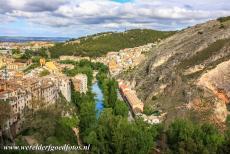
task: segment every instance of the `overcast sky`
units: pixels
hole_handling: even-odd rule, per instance
[[[141,28],[148,28],[160,30],[178,30],[199,23],[222,16],[230,15],[230,4],[229,0],[0,0],[0,35],[17,36],[53,36],[76,37],[106,31],[122,31],[126,29]]]

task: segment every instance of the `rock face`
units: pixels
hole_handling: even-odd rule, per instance
[[[226,71],[229,66],[228,62],[221,64],[219,64],[230,59],[230,22],[221,23],[218,21],[214,20],[203,24],[197,25],[193,27],[185,29],[162,41],[158,46],[153,48],[146,61],[135,70],[128,74],[122,74],[120,77],[126,80],[133,81],[135,83],[135,88],[139,97],[144,101],[146,106],[151,106],[152,108],[162,110],[168,112],[168,120],[180,117],[190,118],[199,120],[202,119],[206,119],[215,113],[216,102],[215,99],[219,98],[224,101],[228,101],[230,89],[230,77],[228,80],[228,75],[230,75],[230,70]],[[194,98],[199,98],[202,103],[207,103],[210,109],[205,113],[197,112],[195,115],[193,110],[186,108],[187,104]],[[228,111],[222,110],[224,112]]]
[[[221,63],[215,68],[202,75],[199,79],[197,85],[201,86],[204,88],[206,88],[212,91],[213,95],[214,94],[220,99],[226,103],[229,103],[230,93],[230,60],[226,61]]]

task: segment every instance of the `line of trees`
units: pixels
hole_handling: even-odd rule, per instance
[[[80,134],[84,144],[91,144],[91,153],[128,153],[145,154],[150,152],[155,145],[154,141],[157,136],[157,127],[148,125],[140,119],[133,122],[129,122],[127,118],[128,116],[128,107],[123,101],[117,100],[117,83],[114,79],[110,79],[107,75],[108,71],[106,67],[102,64],[98,64],[92,68],[99,70],[98,71],[97,79],[99,80],[101,86],[104,85],[102,88],[105,100],[104,99],[105,107],[97,120],[96,113],[94,95],[89,91],[85,94],[81,94],[73,90],[72,86],[72,100],[77,106],[79,110],[80,128]]]
[[[103,70],[98,69],[97,79],[104,95],[104,102],[105,108],[101,113],[98,120],[96,117],[95,102],[93,99],[93,94],[82,96],[79,95],[81,99],[80,108],[80,118],[81,136],[85,144],[91,144],[91,153],[130,153],[145,154],[154,152],[179,154],[190,153],[201,153],[205,154],[212,153],[230,153],[230,131],[226,131],[225,133],[221,133],[213,124],[195,124],[188,120],[177,119],[168,126],[163,125],[165,124],[157,125],[150,125],[146,123],[141,119],[137,119],[131,122],[127,121],[128,109],[124,102],[117,100],[117,84],[115,80],[110,78],[109,77],[106,70],[102,69]]]

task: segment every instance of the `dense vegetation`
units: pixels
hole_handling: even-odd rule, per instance
[[[230,16],[225,16],[227,17],[221,17],[217,19],[217,20],[221,22],[225,22],[230,20]]]
[[[207,124],[200,125],[196,125],[189,121],[183,120],[176,120],[175,122],[171,124],[166,132],[168,148],[170,149],[167,149],[173,153],[217,153],[224,141],[224,137],[213,125]]]
[[[40,64],[36,62],[37,63],[34,63],[30,65],[24,70],[22,71],[25,73],[27,73],[36,68],[40,66]]]
[[[148,43],[152,43],[158,40],[158,39],[162,39],[167,37],[173,34],[175,32],[165,32],[152,30],[144,29],[145,30],[137,29],[133,29],[135,30],[130,30],[125,32],[117,33],[113,32],[96,35],[80,38],[77,40],[81,42],[80,43],[72,42],[71,41],[64,43],[59,43],[54,46],[55,47],[50,48],[51,57],[56,58],[57,58],[61,55],[68,55],[87,56],[93,57],[96,56],[101,56],[105,54],[110,51],[118,51],[121,49],[134,47],[147,44]]]
[[[23,124],[23,131],[17,136],[16,140],[16,144],[19,145],[26,145],[28,144],[25,139],[25,137],[29,137],[31,141],[32,140],[38,144],[51,145],[49,144],[56,145],[65,145],[63,144],[76,145],[77,143],[77,138],[72,130],[72,128],[77,127],[79,123],[79,120],[76,114],[76,110],[74,105],[73,105],[68,102],[67,103],[63,96],[60,97],[56,104],[51,104],[48,108],[43,106],[47,104],[45,103],[40,101],[36,101],[32,103],[33,109],[25,109],[25,121]],[[67,113],[68,111],[69,116],[63,116],[63,112]],[[39,110],[34,110],[36,108]]]
[[[82,140],[84,144],[91,144],[91,153],[135,153],[139,154],[142,153],[144,154],[150,152],[154,144],[154,141],[157,135],[157,132],[155,126],[151,126],[145,123],[140,119],[136,121],[130,122],[127,120],[128,114],[128,107],[123,101],[117,100],[117,82],[113,79],[108,78],[107,74],[108,70],[106,66],[102,64],[98,63],[91,63],[84,60],[84,66],[80,66],[82,67],[99,71],[98,72],[97,79],[98,79],[102,88],[105,98],[104,102],[105,104],[105,108],[97,119],[95,107],[94,93],[93,95],[90,89],[87,94],[81,94],[77,92],[72,89],[72,99],[73,103],[75,103],[79,110],[80,128],[80,133]],[[79,66],[81,62],[76,64]],[[66,71],[66,73],[70,73],[70,71]]]
[[[16,60],[16,61],[25,63],[29,61],[27,60],[31,60],[32,64],[31,64],[24,70],[23,71],[24,73],[28,73],[32,70],[40,66],[39,60],[42,58],[46,58],[47,60],[48,56],[49,58],[47,48],[40,48],[40,49],[33,51],[35,50],[31,50],[27,49],[24,51],[19,50],[21,49],[13,49],[12,51],[12,55]],[[48,72],[42,72],[46,74],[43,75],[48,75]]]
[[[72,69],[64,69],[63,73],[67,75],[68,76],[73,77],[78,74],[80,73],[85,74],[87,75],[88,81],[88,88],[90,88],[92,84],[93,76],[93,70],[102,70],[106,72],[108,71],[107,65],[106,67],[104,64],[100,63],[91,63],[90,61],[86,60],[82,60],[79,62],[78,62],[67,60],[63,61],[60,61],[60,63],[65,64],[70,64],[74,65],[74,68]]]
[[[36,59],[44,58],[48,58],[48,50],[45,48],[40,48],[40,49],[33,51],[35,50],[31,50],[27,49],[24,51],[23,52],[19,49],[12,49],[12,53],[14,58],[23,60]]]

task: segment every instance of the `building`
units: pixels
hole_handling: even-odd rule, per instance
[[[45,66],[50,72],[54,73],[58,73],[59,71],[55,63],[53,62],[47,62],[46,61]]]
[[[46,106],[50,104],[55,103],[59,97],[59,93],[61,92],[65,98],[70,101],[71,99],[70,81],[66,79],[52,78],[19,78],[21,79],[1,80],[0,81],[0,100],[3,101],[7,101],[10,105],[12,109],[12,115],[8,121],[6,123],[4,127],[4,130],[10,129],[13,135],[14,135],[18,134],[21,130],[21,125],[23,121],[24,112],[26,107],[28,108],[32,108],[35,110],[40,108],[38,107]],[[40,103],[41,101],[41,105],[39,105]]]
[[[6,65],[8,70],[15,71],[24,71],[22,70],[26,69],[27,65],[27,63],[13,62],[15,63],[11,63]]]
[[[143,103],[137,96],[135,91],[130,89],[129,86],[124,83],[124,81],[120,81],[118,82],[119,84],[119,89],[122,96],[127,103],[128,103],[132,110],[135,114],[140,113],[142,113],[144,108],[144,104]]]
[[[39,100],[41,100],[45,102],[46,103],[55,103],[57,100],[59,96],[59,89],[57,88],[60,88],[56,85],[54,84],[56,83],[51,80],[46,80],[48,79],[40,81],[40,96]]]
[[[12,109],[12,114],[10,118],[5,124],[4,128],[5,130],[10,129],[14,137],[19,131],[20,133],[21,127],[23,116],[24,110],[26,106],[29,106],[29,104],[32,99],[32,95],[25,89],[21,86],[12,81],[1,81],[0,100],[3,101],[7,101],[10,105]]]
[[[0,57],[0,68],[4,67],[5,65],[4,58],[2,57]]]
[[[46,62],[45,58],[42,58],[38,61],[40,62],[40,66],[44,66],[46,63]]]
[[[68,102],[71,102],[71,83],[70,79],[65,77],[61,77],[60,79],[59,77],[59,90],[60,90],[62,94]]]
[[[46,77],[50,79],[57,85],[59,91],[68,102],[71,102],[71,81],[69,77],[63,76],[59,76],[59,75],[57,76],[51,75]]]
[[[60,56],[59,59],[61,61],[70,60],[71,61],[75,61],[88,60],[90,61],[90,57],[86,57],[74,56]]]
[[[79,74],[77,75],[73,78],[72,79],[74,87],[75,90],[81,93],[86,93],[88,91],[87,84],[87,75],[83,74]]]

